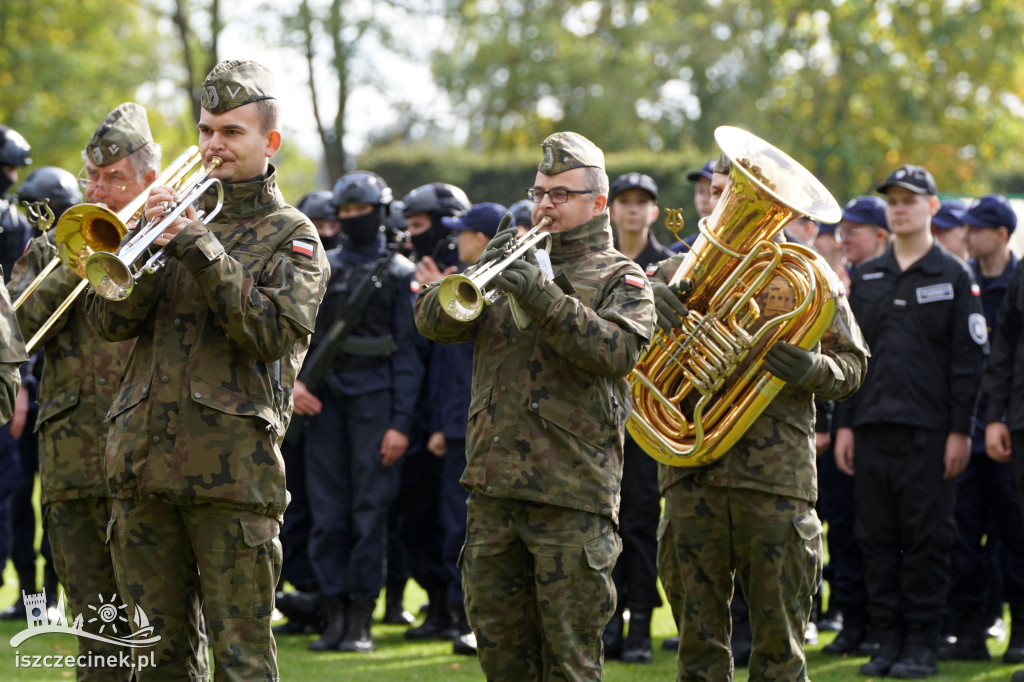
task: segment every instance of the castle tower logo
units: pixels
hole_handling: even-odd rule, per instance
[[[97,603],[88,605],[88,613],[76,615],[69,626],[63,592],[61,592],[52,623],[46,607],[45,588],[41,593],[30,595],[22,592],[26,615],[27,628],[10,639],[10,645],[15,648],[31,637],[48,633],[67,634],[132,648],[148,647],[160,641],[161,637],[154,634],[154,629],[141,607],[136,608],[129,623],[126,605],[118,602],[116,593],[106,600],[103,595],[97,595]]]

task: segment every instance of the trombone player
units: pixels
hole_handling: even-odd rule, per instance
[[[39,408],[36,426],[39,436],[39,461],[44,530],[49,536],[56,573],[64,588],[73,614],[89,614],[98,597],[119,594],[105,534],[112,509],[105,478],[104,453],[109,428],[104,419],[115,393],[122,367],[131,349],[131,342],[107,342],[93,333],[87,317],[84,297],[79,297],[42,338],[45,361],[39,389]],[[129,101],[111,111],[93,133],[83,153],[85,164],[80,179],[88,203],[103,203],[116,213],[149,186],[160,170],[161,150],[152,137],[145,108]],[[82,279],[63,262],[45,278],[16,311],[25,338],[32,338]],[[54,229],[33,239],[13,269],[12,291],[19,292],[27,288],[54,255]],[[129,680],[131,669],[109,667],[78,671],[78,680]],[[79,654],[118,655],[123,648],[97,640],[79,638]]]

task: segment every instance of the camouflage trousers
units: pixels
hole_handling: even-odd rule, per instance
[[[106,527],[110,514],[110,499],[101,497],[51,502],[43,506],[43,527],[49,538],[55,572],[64,589],[66,604],[72,614],[71,619],[80,614],[86,622],[82,627],[95,634],[100,634],[99,629],[87,621],[95,617],[102,604],[115,604],[119,607],[123,602],[116,584],[110,552],[106,542]],[[86,668],[79,666],[76,671],[76,679],[80,681],[126,681],[132,678],[131,668],[113,667],[98,667]],[[78,637],[78,654],[87,658],[92,654],[92,660],[111,656],[117,661],[125,647],[85,637]],[[112,625],[117,636],[128,636],[128,626],[115,621]],[[104,634],[111,634],[108,626]]]
[[[467,537],[461,560],[464,596],[468,620],[477,638],[479,661],[488,681],[517,682],[563,680],[576,682],[602,680],[602,631],[616,609],[616,595],[611,572],[622,546],[611,519],[600,515],[528,501],[500,499],[472,494],[467,501]]]
[[[203,504],[177,505],[166,501],[114,499],[108,532],[118,585],[132,614],[140,607],[154,628],[153,635],[162,638],[150,649],[136,649],[140,655],[155,654],[155,667],[139,670],[136,680],[207,680],[208,674],[201,624],[203,618],[213,656],[214,680],[278,680],[275,639],[270,631],[275,589],[281,570],[282,551],[278,537],[280,525],[276,519],[226,506]]]
[[[812,505],[805,501],[751,490],[703,485],[696,476],[683,479],[666,489],[664,541],[671,539],[672,547],[665,547],[659,556],[670,560],[661,579],[682,581],[670,589],[681,601],[678,681],[703,680],[717,682],[732,680],[733,664],[730,645],[732,628],[730,608],[736,572],[749,603],[753,645],[749,666],[749,680],[796,681],[808,679],[803,644],[813,596],[820,582],[822,563],[822,528]],[[679,566],[670,564],[673,557]]]

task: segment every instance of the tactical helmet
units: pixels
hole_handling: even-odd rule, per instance
[[[45,166],[37,169],[32,172],[17,191],[19,202],[35,202],[49,199],[51,209],[60,206],[68,207],[82,203],[82,194],[75,176],[62,168],[51,166]]]
[[[320,190],[307,193],[301,198],[296,207],[311,220],[338,220],[336,206],[333,203],[333,192],[325,190]]]
[[[393,199],[393,194],[391,189],[380,175],[369,171],[352,171],[340,177],[333,188],[332,204],[335,210],[339,207],[348,204],[354,204],[389,205]]]
[[[460,216],[471,208],[471,204],[465,192],[456,186],[446,183],[436,182],[421,186],[413,190],[403,198],[404,206],[401,214],[406,218],[417,213],[424,213],[455,217]]]
[[[0,124],[0,165],[12,166],[17,167],[30,165],[32,161],[30,155],[31,149],[29,144],[21,134],[5,125]]]
[[[516,226],[524,226],[528,228],[532,228],[532,215],[533,203],[527,199],[523,199],[512,204],[509,209],[513,216],[514,222]]]

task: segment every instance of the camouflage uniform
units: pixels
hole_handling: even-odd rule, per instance
[[[65,590],[72,614],[88,614],[100,595],[108,599],[118,592],[110,552],[106,544],[106,526],[111,513],[103,459],[109,426],[104,422],[125,360],[131,349],[132,342],[110,343],[98,338],[88,322],[84,296],[80,296],[42,338],[44,361],[39,391],[39,409],[35,427],[39,435],[39,460],[43,525],[50,541],[55,570]],[[94,133],[86,149],[97,165],[108,166],[153,141],[143,107],[125,102],[108,115]],[[82,279],[63,263],[47,276],[16,312],[23,332],[31,339]],[[12,290],[23,291],[54,256],[54,229],[48,235],[35,237],[16,264],[12,277]],[[132,671],[119,667],[86,669],[78,667],[78,680],[128,680]],[[118,655],[124,648],[84,637],[79,639],[79,654]]]
[[[467,436],[467,466],[461,482],[469,491],[467,537],[461,561],[467,616],[477,638],[479,660],[490,680],[599,680],[602,674],[601,632],[616,607],[611,571],[622,545],[616,532],[625,420],[630,409],[626,377],[653,332],[653,299],[641,268],[613,248],[607,212],[580,225],[552,235],[551,259],[556,281],[546,281],[518,300],[533,322],[521,331],[513,321],[506,297],[489,306],[472,322],[455,322],[440,310],[437,287],[426,288],[416,302],[416,323],[423,335],[445,344],[474,340],[473,380]]]
[[[665,500],[661,542],[671,537],[672,547],[661,547],[659,572],[666,583],[666,592],[681,597],[679,665],[678,680],[731,680],[732,675],[730,603],[733,591],[733,572],[737,572],[749,603],[754,642],[749,665],[751,680],[806,680],[803,641],[813,597],[822,575],[822,528],[813,506],[817,496],[814,431],[814,395],[833,400],[845,399],[858,389],[867,365],[867,349],[844,295],[835,319],[819,343],[824,361],[805,386],[786,385],[730,451],[710,464],[698,467],[659,466],[660,484]],[[791,294],[775,280],[759,300],[762,310],[792,310]],[[684,257],[680,254],[662,263],[652,278],[668,282]]]
[[[113,424],[106,452],[106,474],[114,509],[108,527],[119,585],[132,610],[143,608],[161,641],[155,645],[156,669],[139,671],[138,679],[196,679],[199,605],[205,617],[217,679],[277,680],[276,647],[270,628],[274,591],[280,571],[281,549],[278,535],[287,497],[280,444],[292,412],[291,392],[327,284],[328,266],[313,225],[300,212],[285,204],[270,165],[266,175],[224,186],[224,208],[209,225],[191,221],[166,247],[173,256],[163,270],[140,277],[128,299],[114,303],[89,292],[90,317],[101,335],[113,341],[137,339],[107,418]],[[203,107],[223,111],[269,96],[261,79],[266,70],[251,62],[218,64],[207,78]]]
[[[5,287],[0,281],[0,337],[3,341],[0,345],[0,381],[3,389],[0,393],[0,422],[5,423],[10,419],[13,413],[15,400],[21,381],[18,367],[28,359],[25,352],[23,339],[14,313],[11,309],[11,300]]]

